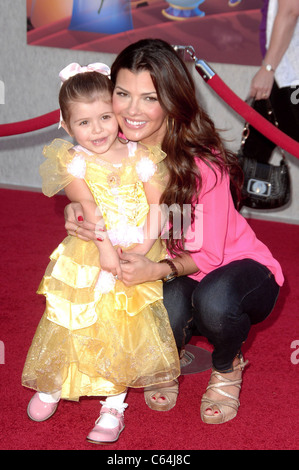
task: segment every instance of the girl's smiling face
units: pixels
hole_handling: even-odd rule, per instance
[[[82,101],[69,102],[70,119],[67,126],[63,121],[62,126],[77,142],[80,145],[92,152],[98,154],[102,154],[108,151],[115,141],[118,134],[119,126],[112,108],[111,98],[108,96],[98,96],[92,102]]]

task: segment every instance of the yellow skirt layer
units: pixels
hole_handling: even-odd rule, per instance
[[[103,396],[121,393],[128,387],[143,387],[172,380],[180,375],[180,368],[177,350],[162,297],[162,282],[145,283],[134,287],[127,287],[120,281],[116,282],[115,289],[107,294],[98,295],[94,289],[100,270],[97,250],[93,242],[85,242],[73,237],[67,237],[54,252],[38,291],[47,297],[47,306],[32,342],[23,371],[22,380],[23,385],[45,393],[52,393],[61,389],[63,399],[78,400],[80,396]],[[149,254],[150,259],[156,259],[161,250],[158,240]]]

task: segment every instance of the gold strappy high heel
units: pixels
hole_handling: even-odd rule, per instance
[[[175,383],[171,386],[159,387],[155,385],[144,388],[144,396],[146,404],[152,409],[158,411],[167,411],[173,408],[176,404],[177,398],[179,391],[179,386],[178,381],[176,378],[174,381]],[[158,393],[162,394],[160,395],[165,398],[165,403],[158,402],[155,396]]]
[[[224,423],[232,419],[236,416],[240,404],[239,395],[241,388],[242,378],[235,380],[229,379],[226,374],[222,374],[216,370],[213,370],[207,390],[212,390],[220,395],[230,399],[228,400],[211,400],[205,393],[202,398],[200,412],[202,421],[209,424],[217,424]],[[233,371],[240,370],[242,371],[248,363],[248,360],[245,362],[241,353],[238,355],[239,363],[233,367]],[[233,396],[225,391],[221,388],[235,386],[238,390],[237,396]],[[214,376],[219,382],[211,383]],[[211,410],[214,414],[206,414],[206,410]]]

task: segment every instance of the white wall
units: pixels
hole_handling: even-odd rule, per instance
[[[57,98],[59,89],[57,74],[66,65],[71,62],[78,62],[84,64],[97,61],[103,61],[109,65],[113,62],[115,55],[82,51],[73,51],[65,49],[27,46],[26,41],[26,0],[0,0],[0,123],[16,122],[36,117],[54,110],[58,108]],[[40,190],[40,180],[38,168],[43,159],[42,147],[56,137],[66,138],[66,134],[55,126],[23,135],[0,138],[0,186]],[[218,128],[227,130],[221,135],[228,141],[228,147],[236,151],[239,146],[244,121],[225,104],[194,69],[193,75],[198,88],[198,95],[202,103],[214,120]],[[299,200],[298,196],[299,162],[295,157],[288,156],[293,182],[292,201],[287,208],[268,211],[244,211],[245,214],[253,217],[299,224]],[[255,67],[220,64],[210,64],[226,84],[239,96],[245,100],[251,79],[256,71]]]

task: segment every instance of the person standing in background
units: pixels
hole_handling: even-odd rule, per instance
[[[261,34],[260,36],[263,59],[262,65],[252,79],[250,89],[250,94],[256,101],[254,108],[263,115],[266,115],[266,100],[269,98],[273,110],[280,129],[295,140],[299,141],[299,62],[298,58],[299,42],[299,4],[298,0],[264,0],[262,11]],[[272,152],[275,147],[275,143],[269,142],[269,153],[267,160],[270,158]]]

